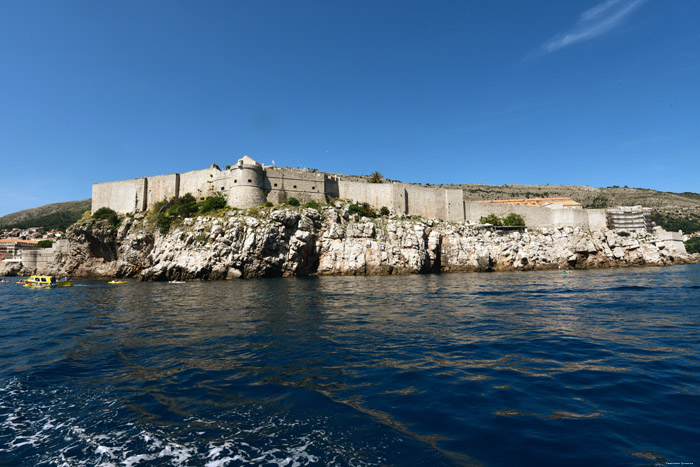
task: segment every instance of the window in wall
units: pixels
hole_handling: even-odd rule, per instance
[[[277,187],[278,186],[276,182],[274,185],[274,187]]]
[[[312,186],[312,190],[315,190],[315,186]]]
[[[295,185],[292,187],[295,189],[298,187]]]
[[[234,183],[237,183],[237,180],[234,180]]]
[[[248,183],[251,183],[253,181],[250,179],[248,179]]]

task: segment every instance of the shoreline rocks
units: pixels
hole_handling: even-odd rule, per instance
[[[318,275],[361,275],[483,271],[528,270],[672,265],[700,262],[700,255],[689,255],[677,251],[653,234],[647,232],[602,230],[592,231],[569,227],[532,230],[500,231],[480,225],[398,217],[368,218],[349,213],[346,205],[338,204],[317,209],[307,208],[256,208],[223,216],[187,218],[162,235],[144,214],[125,218],[117,229],[103,221],[86,221],[73,225],[67,233],[69,247],[57,251],[53,262],[40,273],[81,277],[134,277],[145,281],[162,280],[223,279]],[[36,272],[23,270],[14,273]]]

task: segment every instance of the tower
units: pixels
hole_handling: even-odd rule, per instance
[[[231,182],[227,205],[239,208],[247,208],[259,206],[264,204],[266,200],[264,189],[264,172],[262,167],[258,162],[247,156],[243,156],[231,169]]]

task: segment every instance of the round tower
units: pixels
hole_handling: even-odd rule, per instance
[[[229,195],[227,204],[232,207],[243,208],[257,207],[264,204],[266,200],[264,189],[264,172],[261,165],[248,156],[243,156],[231,170],[231,179]]]

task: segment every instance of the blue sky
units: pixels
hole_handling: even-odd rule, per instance
[[[367,174],[377,170],[387,177],[408,182],[439,183],[625,185],[671,191],[700,191],[700,2],[695,0],[495,1],[122,1],[118,2],[9,0],[0,2],[0,158],[4,172],[0,186],[0,215],[48,203],[89,198],[92,183],[200,169],[213,163],[230,164],[246,153],[263,163],[351,174]]]

